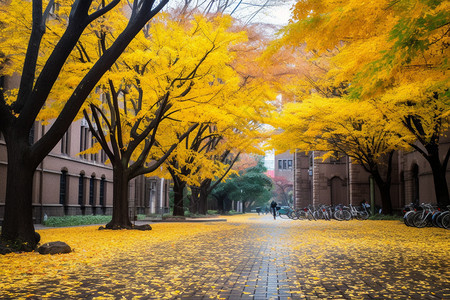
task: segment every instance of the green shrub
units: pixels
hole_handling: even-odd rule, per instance
[[[105,224],[111,221],[112,216],[99,215],[88,215],[86,216],[72,216],[54,217],[50,217],[42,223],[43,225],[51,227],[60,227],[73,226],[82,225],[101,224]]]
[[[137,220],[145,220],[147,216],[144,214],[138,214],[137,216]]]

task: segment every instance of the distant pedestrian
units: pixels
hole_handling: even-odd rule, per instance
[[[259,216],[261,213],[261,208],[260,207],[256,207],[256,211],[258,214]]]
[[[277,202],[276,202],[273,200],[270,205],[271,210],[273,214],[274,219],[276,219],[276,212]]]

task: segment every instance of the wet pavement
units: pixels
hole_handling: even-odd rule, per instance
[[[66,276],[64,280],[35,282],[26,287],[30,295],[29,299],[78,299],[82,298],[97,299],[297,299],[450,299],[449,245],[450,239],[449,231],[437,228],[409,228],[397,221],[353,221],[347,222],[329,221],[299,221],[279,219],[254,214],[243,217],[231,218],[226,222],[207,222],[202,225],[213,226],[213,230],[187,237],[140,247],[138,251],[128,251],[119,253],[96,268],[88,267]],[[184,228],[198,225],[183,223]],[[164,224],[153,225],[155,230]],[[69,285],[76,285],[75,289],[68,289]],[[45,295],[50,289],[52,293]]]

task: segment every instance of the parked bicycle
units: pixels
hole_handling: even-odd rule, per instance
[[[295,210],[292,214],[291,212],[291,218],[297,220],[304,220],[306,219],[311,221],[312,220],[317,220],[316,217],[315,217],[312,209],[311,206],[309,206],[304,208]]]
[[[329,221],[333,218],[333,207],[328,205],[318,205],[320,206],[316,209],[315,209],[313,213],[316,219],[321,219]]]
[[[358,220],[366,220],[369,218],[369,214],[364,206],[354,206],[350,204],[351,205],[349,205],[352,218],[354,218]]]
[[[443,209],[439,207],[436,207],[430,204],[423,203],[419,206],[411,204],[404,208],[404,217],[403,217],[405,225],[420,228],[431,226],[439,227],[447,229],[450,227],[450,205]]]
[[[339,221],[343,221],[345,220],[347,221],[351,219],[352,217],[349,207],[342,205],[338,205],[335,207],[334,218]]]
[[[291,218],[291,214],[294,210],[294,209],[288,206],[281,206],[279,210],[277,210],[277,213],[280,218],[285,218],[283,219]]]

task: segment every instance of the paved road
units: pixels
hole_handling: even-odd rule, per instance
[[[370,221],[332,222],[320,221],[316,222],[273,219],[269,216],[252,215],[245,223],[234,221],[205,223],[209,226],[217,226],[221,230],[202,233],[190,238],[152,245],[138,254],[120,253],[111,261],[105,261],[101,267],[82,270],[67,277],[67,283],[58,280],[34,283],[27,287],[31,294],[43,295],[43,291],[55,291],[50,298],[59,299],[72,299],[100,297],[118,299],[209,299],[275,299],[450,299],[450,279],[448,255],[449,231],[434,228],[410,229],[398,222],[384,223]],[[430,245],[433,241],[443,242],[437,246]],[[180,224],[180,226],[195,226],[195,224]],[[370,237],[363,234],[370,229]]]

